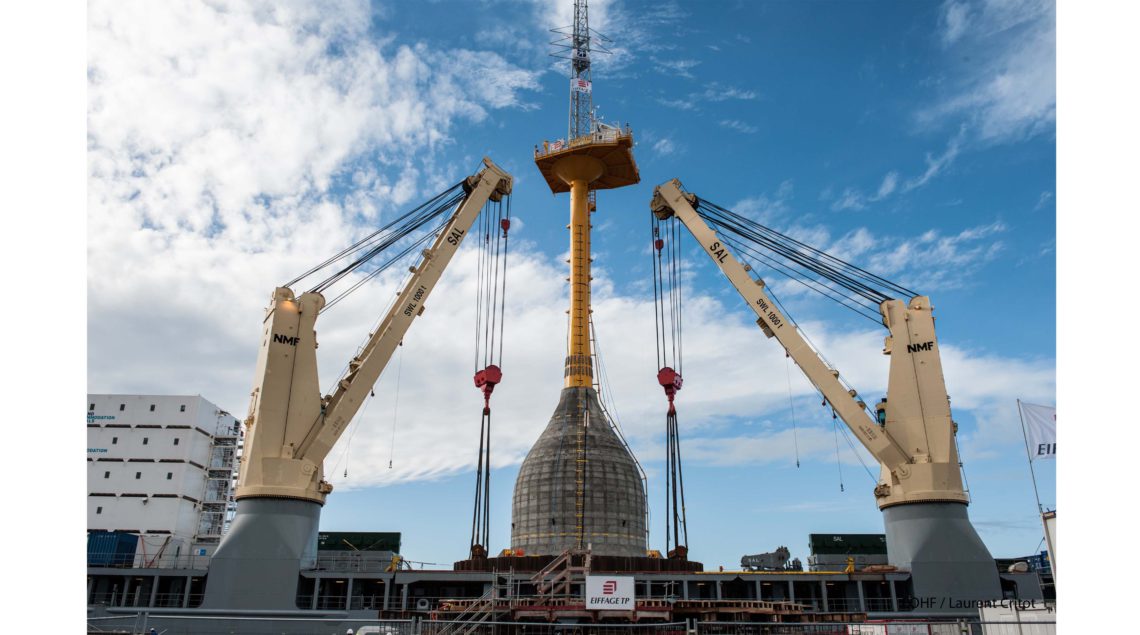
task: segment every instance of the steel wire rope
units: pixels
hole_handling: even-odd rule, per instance
[[[483,313],[483,288],[486,276],[485,271],[485,263],[486,251],[485,244],[488,239],[486,228],[486,215],[481,213],[479,217],[476,277],[477,281],[476,294],[476,318],[474,322],[474,332],[475,352],[474,369],[476,373],[480,369],[481,347],[480,335],[483,329],[482,325]],[[484,357],[482,366],[486,368],[486,361]]]
[[[779,241],[760,235],[741,226],[726,218],[711,215],[706,219],[715,223],[725,230],[765,248],[806,269],[865,298],[876,305],[890,297],[871,287],[816,259]]]
[[[503,361],[503,346],[505,330],[505,311],[506,291],[507,269],[508,261],[507,257],[509,242],[509,228],[512,211],[511,207],[512,197],[509,193],[506,197],[506,225],[503,229],[502,268],[503,266],[502,289],[500,311],[500,322],[499,353],[498,360],[501,367]]]
[[[815,355],[820,358],[829,369],[834,369],[835,365],[825,356],[820,351],[819,347],[815,345],[806,332],[792,317],[774,292],[769,288],[769,295],[774,302],[796,330],[796,331],[807,344]],[[854,390],[857,396],[859,392],[841,376],[836,376],[836,380],[849,392]],[[874,420],[874,411],[864,403],[863,410]],[[815,386],[813,381],[813,385],[817,390],[821,389],[817,386]]]
[[[785,349],[785,364],[788,389],[789,405],[793,430],[794,449],[796,460],[796,467],[801,468],[798,446],[798,433],[796,424],[794,402],[792,394],[790,366],[790,355]]]
[[[389,230],[396,224],[403,221],[427,207],[434,205],[438,200],[455,192],[456,188],[460,187],[463,183],[457,183],[418,206],[393,219],[389,223],[374,231],[362,239],[345,248],[325,261],[286,283],[284,286],[291,287],[305,278],[352,253],[361,249],[367,244],[379,238],[381,234]]]
[[[377,244],[373,246],[355,260],[311,288],[311,292],[323,293],[326,289],[356,270],[376,256],[391,247],[410,234],[457,205],[466,198],[467,194],[455,194],[440,204],[432,207],[425,212],[419,214],[387,235]]]
[[[748,262],[746,256],[751,256],[762,261],[770,268],[791,280],[799,283],[863,317],[877,323],[881,323],[881,317],[877,317],[866,310],[865,305],[852,305],[847,302],[850,298],[829,294],[835,290],[809,278],[800,278],[795,270],[785,270],[783,266],[769,256],[755,250],[744,243],[724,235],[720,235],[721,240],[726,244],[735,249],[737,253],[752,269],[757,270],[755,266]]]
[[[624,435],[620,421],[620,414],[617,409],[616,401],[609,402],[614,414],[610,415],[610,409],[607,405],[607,399],[612,399],[613,392],[602,356],[600,342],[591,314],[589,324],[594,344],[594,354],[598,362],[599,386],[604,388],[604,394],[608,396],[604,398],[599,390],[599,404],[603,413],[610,422],[619,439],[630,455],[641,477],[643,493],[646,503],[646,512],[645,525],[648,539],[651,517],[649,510],[648,485],[648,478],[643,466],[637,458]]]
[[[853,272],[858,277],[881,285],[885,288],[908,297],[918,296],[916,292],[843,260],[831,254],[786,235],[713,203],[702,199],[698,199],[698,206],[710,207],[726,215],[737,219],[743,224],[753,226],[758,230],[775,236],[791,243],[814,254],[819,258],[829,260],[846,269]]]
[[[743,239],[748,240],[777,254],[822,278],[826,279],[866,299],[876,307],[890,297],[869,286],[844,274],[840,271],[782,243],[760,236],[737,226],[723,218],[709,217],[709,221],[718,225],[725,231],[735,234]]]
[[[842,468],[840,457],[838,439],[838,425],[836,413],[833,410],[832,415],[833,430],[835,442],[837,465],[839,476],[839,483],[841,492],[845,491]]]
[[[402,372],[403,343],[401,342],[397,345],[400,350],[398,357],[397,377],[394,400],[392,431],[390,442],[390,452],[389,469],[393,469],[394,454],[398,416],[398,410],[400,391],[400,387]]]
[[[325,305],[321,312],[323,313],[339,303],[366,283],[370,281],[389,269],[396,263],[400,261],[436,235],[446,227],[450,219],[443,222],[432,231],[427,233],[409,245],[395,256],[372,271],[356,282],[347,289],[336,296]]]
[[[850,437],[850,435],[846,425],[839,429],[855,457],[858,459],[864,470],[868,475],[872,482],[877,482],[877,478],[869,468],[866,463],[858,452]]]

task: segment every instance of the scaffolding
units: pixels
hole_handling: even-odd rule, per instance
[[[206,468],[206,485],[201,499],[198,528],[194,541],[199,544],[217,544],[230,527],[236,510],[234,492],[236,485],[238,461],[242,447],[242,433],[240,423],[225,411],[217,412],[218,422],[212,438],[209,461]]]

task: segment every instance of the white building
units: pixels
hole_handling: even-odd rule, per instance
[[[188,556],[209,556],[227,528],[234,512],[233,490],[242,438],[241,423],[227,412],[199,396],[88,394],[87,433],[88,530],[118,531],[140,535],[134,565],[144,567],[185,565]]]

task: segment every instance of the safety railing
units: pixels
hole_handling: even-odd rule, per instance
[[[210,559],[210,555],[200,555],[184,551],[179,554],[170,553],[154,554],[109,554],[89,553],[87,564],[89,568],[131,569],[207,569]]]
[[[561,139],[553,141],[543,141],[542,146],[536,146],[534,150],[535,159],[568,150],[577,147],[594,144],[607,143],[616,143],[620,138],[632,136],[632,130],[628,125],[623,128],[606,126],[586,135],[573,138],[568,141]]]
[[[411,620],[375,620],[356,618],[323,616],[318,618],[277,616],[271,617],[200,615],[162,615],[141,612],[131,614],[107,616],[88,616],[86,630],[90,633],[110,633],[148,635],[152,630],[162,635],[230,635],[234,633],[323,634],[332,633],[338,635],[350,631],[357,635],[418,635],[422,632],[419,625]]]
[[[88,633],[120,633],[145,634],[152,630],[163,635],[210,635],[226,633],[341,634],[351,629],[354,635],[445,635],[460,626],[467,635],[1005,635],[1056,635],[1056,622],[1051,620],[1038,622],[958,620],[908,620],[829,623],[727,622],[688,621],[646,624],[600,623],[526,623],[487,621],[474,624],[432,620],[376,620],[325,615],[317,618],[276,616],[162,615],[141,611],[136,613],[87,617]]]

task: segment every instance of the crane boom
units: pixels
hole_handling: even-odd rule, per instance
[[[855,391],[847,389],[839,380],[839,371],[829,367],[765,293],[763,280],[752,278],[750,268],[741,263],[695,210],[696,196],[684,192],[678,179],[673,179],[656,188],[650,208],[659,219],[678,217],[758,316],[757,322],[765,335],[778,341],[866,449],[879,461],[883,469],[875,493],[880,508],[912,502],[969,502],[962,486],[949,407],[928,297],[913,297],[909,306],[898,300],[884,301],[880,307],[884,324],[891,332],[883,351],[892,357],[887,391],[891,402],[877,406],[886,412],[882,423],[871,417]],[[897,338],[906,343],[906,351],[893,351],[893,342]]]
[[[347,373],[338,381],[332,393],[321,398],[317,374],[315,321],[326,300],[315,290],[297,296],[287,287],[276,288],[266,316],[247,426],[246,451],[242,459],[235,498],[267,497],[309,500],[322,504],[333,487],[323,479],[323,460],[352,420],[416,317],[422,313],[428,297],[486,202],[511,193],[512,177],[485,157],[485,168],[464,183],[467,194],[430,247],[422,252],[422,259],[411,270],[412,276],[383,320],[349,363]]]

